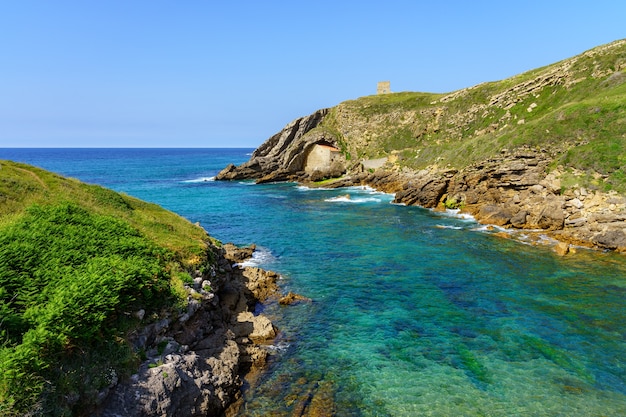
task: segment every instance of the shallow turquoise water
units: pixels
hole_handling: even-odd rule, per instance
[[[0,150],[0,158],[24,160],[86,181],[99,183],[162,205],[202,225],[219,240],[260,245],[260,256],[255,262],[281,273],[284,291],[293,290],[315,301],[290,307],[267,304],[265,312],[276,319],[281,331],[269,369],[256,387],[246,392],[247,402],[242,414],[254,416],[289,413],[299,403],[293,385],[314,383],[330,387],[338,416],[626,416],[626,257],[585,251],[561,259],[548,250],[496,237],[471,221],[418,208],[390,205],[391,197],[365,189],[311,190],[292,184],[254,185],[248,182],[221,183],[207,180],[229,162],[241,163],[251,150],[21,150]]]

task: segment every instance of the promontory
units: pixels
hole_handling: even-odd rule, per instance
[[[249,161],[239,166],[229,165],[216,176],[218,180],[254,179],[258,182],[295,181],[315,186],[334,187],[366,185],[395,194],[395,202],[438,209],[458,209],[472,215],[482,223],[547,235],[560,242],[560,250],[566,252],[571,245],[626,252],[626,40],[621,40],[589,50],[571,58],[500,81],[488,82],[446,94],[407,92],[378,94],[344,102],[295,120],[256,149]]]

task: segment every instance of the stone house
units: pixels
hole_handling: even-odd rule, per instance
[[[332,163],[341,159],[341,151],[328,143],[323,142],[313,145],[306,158],[304,166],[304,171],[307,173],[311,173],[315,171],[322,171],[322,172],[330,170]]]

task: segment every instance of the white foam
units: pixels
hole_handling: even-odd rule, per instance
[[[486,224],[482,225],[482,224],[472,229],[473,231],[486,232],[501,232],[512,233],[513,231],[514,230],[503,228],[503,227],[490,224]]]
[[[467,213],[461,213],[460,209],[447,209],[441,212],[437,212],[445,216],[452,217],[463,220],[476,222],[475,221],[477,220],[473,216]]]
[[[199,178],[182,181],[184,183],[195,183],[210,182],[215,181],[215,177],[214,176],[212,177],[201,177]]]
[[[375,193],[382,193],[369,186],[365,185],[361,185],[363,186],[352,186],[346,187],[344,188],[348,190],[365,191]]]
[[[381,199],[373,197],[354,197],[347,195],[342,195],[344,196],[339,196],[325,199],[324,201],[329,202],[352,203],[356,203],[381,202]]]
[[[286,342],[278,342],[278,343],[266,346],[270,351],[279,352],[281,353],[286,351],[290,346],[290,344]]]
[[[353,190],[359,192],[363,191],[367,193],[367,194],[376,195],[387,196],[391,198],[395,198],[395,193],[390,193],[382,191],[377,190],[369,186],[365,185],[366,186],[356,186],[346,187],[345,189],[349,190]]]
[[[439,228],[444,229],[461,230],[464,228],[460,226],[444,225],[437,224],[436,227]]]
[[[250,259],[240,263],[236,263],[235,266],[241,268],[250,266],[252,267],[256,267],[273,263],[276,259],[269,249],[263,247],[257,246]]]
[[[325,191],[332,190],[332,188],[318,187],[309,187],[305,185],[299,185],[295,188],[299,191],[304,191],[302,192],[309,191]]]

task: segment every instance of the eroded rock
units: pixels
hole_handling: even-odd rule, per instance
[[[293,305],[300,302],[309,302],[313,301],[310,298],[294,293],[290,291],[287,295],[284,296],[279,299],[279,304],[284,305]]]
[[[230,268],[230,262],[244,260],[252,254],[253,247],[238,248],[233,245],[226,245],[228,254],[223,249],[217,263],[224,272],[211,277],[197,276],[193,283],[196,287],[210,282],[211,291],[199,292],[189,288],[192,297],[186,310],[180,313],[184,320],[162,319],[145,327],[134,336],[134,348],[146,352],[147,360],[142,363],[138,372],[129,379],[121,381],[109,391],[103,391],[102,404],[94,414],[101,417],[136,416],[193,416],[222,415],[227,408],[241,397],[242,377],[248,372],[264,366],[268,352],[265,347],[256,343],[269,341],[276,336],[276,328],[267,317],[253,314],[252,310],[261,297],[269,297],[272,291],[276,291],[276,273],[255,268]]]

